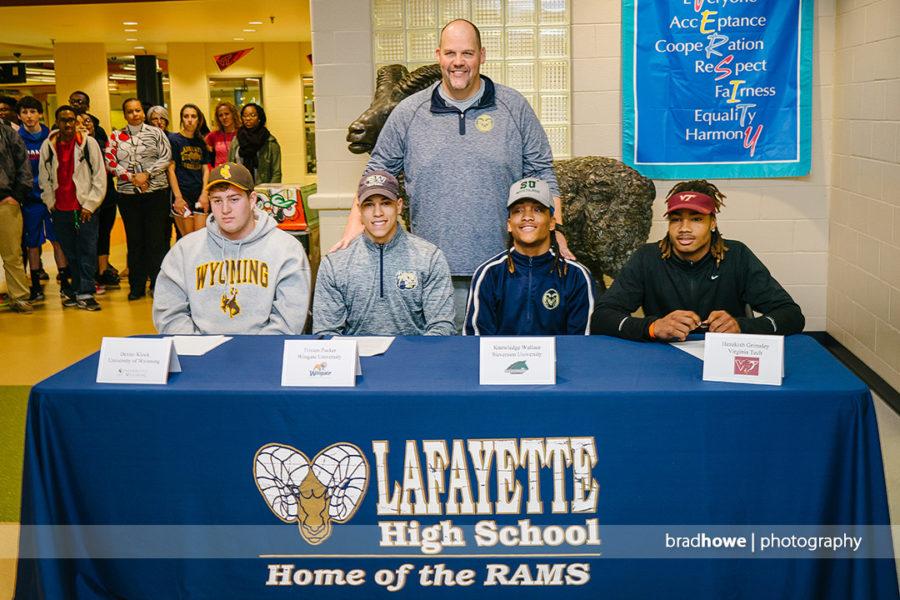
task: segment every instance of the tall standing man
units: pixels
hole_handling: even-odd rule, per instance
[[[548,182],[554,198],[557,237],[562,254],[572,259],[562,232],[562,208],[552,162],[552,153],[545,133],[530,105],[521,94],[480,74],[486,55],[477,27],[469,21],[459,19],[450,22],[443,28],[435,55],[442,72],[442,81],[405,99],[392,111],[378,139],[364,173],[384,170],[396,175],[403,172],[410,203],[411,231],[434,244],[446,255],[453,277],[457,329],[461,330],[466,298],[472,274],[485,258],[505,249],[506,199],[510,184],[524,177],[535,177]],[[346,247],[362,230],[358,201],[354,203],[342,240],[332,250]]]
[[[10,309],[16,312],[31,313],[33,309],[29,301],[29,291],[23,266],[21,247],[23,224],[21,206],[32,186],[33,182],[24,142],[5,121],[0,120],[0,258],[3,262],[8,291]]]

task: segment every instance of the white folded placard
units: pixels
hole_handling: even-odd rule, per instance
[[[314,387],[351,387],[356,385],[356,375],[361,374],[357,345],[356,341],[350,338],[335,338],[330,340],[286,340],[284,344],[281,386]]]
[[[181,368],[171,338],[122,338],[104,337],[101,346],[96,383],[143,384],[166,384],[169,372],[180,372]]]
[[[555,357],[555,337],[481,337],[480,342],[480,385],[552,385],[556,383]]]
[[[173,341],[176,353],[181,356],[201,356],[215,348],[231,340],[231,337],[220,335],[177,335],[170,337]]]
[[[375,356],[384,354],[391,346],[395,338],[383,336],[354,336],[353,339],[357,342],[359,355],[365,357]]]
[[[703,380],[758,384],[781,385],[784,373],[784,337],[765,335],[707,333],[705,338]]]

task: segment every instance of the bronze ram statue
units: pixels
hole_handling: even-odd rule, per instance
[[[618,160],[596,156],[553,161],[564,207],[564,217],[569,245],[580,261],[591,270],[602,286],[604,275],[615,277],[630,255],[647,240],[651,223],[651,207],[656,194],[653,182]],[[390,113],[404,98],[431,85],[441,77],[439,66],[435,64],[419,68],[411,73],[403,65],[390,65],[380,68],[377,74],[375,94],[371,106],[349,125],[347,139],[350,151],[357,154],[371,151]]]

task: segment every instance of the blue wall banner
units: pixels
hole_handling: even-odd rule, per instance
[[[811,161],[812,64],[813,0],[622,0],[623,161],[646,176],[659,179],[785,177],[808,175]]]

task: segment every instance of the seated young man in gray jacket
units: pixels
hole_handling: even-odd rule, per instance
[[[288,234],[278,229],[275,222],[267,213],[255,208],[256,198],[251,175],[245,167],[234,163],[224,163],[210,173],[206,188],[212,213],[207,219],[207,226],[182,238],[165,256],[155,289],[153,308],[153,322],[160,334],[301,334],[307,319],[310,287],[310,269],[303,247]]]
[[[453,289],[448,264],[442,252],[434,245],[405,231],[397,222],[403,202],[399,195],[399,185],[395,177],[385,171],[375,171],[364,175],[359,184],[358,195],[364,234],[352,241],[347,248],[328,255],[320,263],[314,297],[313,332],[319,335],[449,335],[455,334],[454,323]]]

